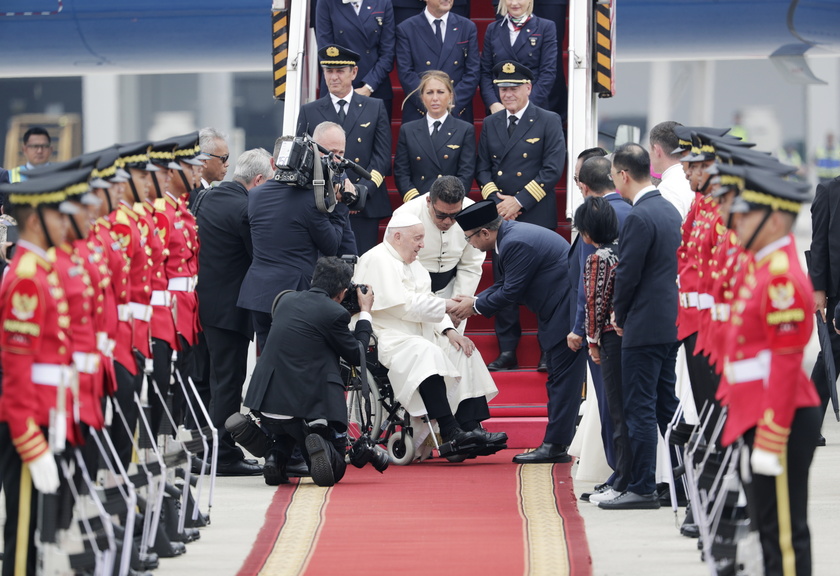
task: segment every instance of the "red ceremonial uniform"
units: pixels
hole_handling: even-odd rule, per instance
[[[79,383],[78,401],[80,421],[96,429],[102,429],[104,422],[102,411],[103,381],[100,353],[97,347],[97,340],[94,316],[96,294],[82,257],[75,252],[72,245],[65,243],[55,249],[55,268],[62,283],[69,308],[71,345],[73,362],[78,373]]]
[[[4,326],[0,342],[3,371],[3,392],[0,396],[0,421],[8,423],[13,444],[22,461],[27,463],[44,454],[50,448],[41,429],[50,426],[50,411],[57,408],[58,385],[65,385],[64,401],[66,413],[66,439],[71,444],[77,444],[80,439],[73,419],[74,405],[72,389],[75,384],[75,372],[72,367],[72,350],[68,332],[70,325],[67,300],[59,278],[45,252],[28,242],[20,241],[0,291],[0,317]]]
[[[114,360],[118,361],[132,373],[136,375],[136,365],[132,356],[132,328],[129,321],[120,321],[120,303],[127,314],[128,296],[128,273],[130,266],[123,245],[112,233],[112,223],[106,218],[100,218],[94,224],[90,233],[90,237],[94,252],[101,256],[98,264],[103,300],[102,309],[105,336],[98,336],[99,350],[111,360],[105,364],[106,384],[111,395],[116,387],[112,364]],[[116,213],[112,212],[108,217],[116,219]]]
[[[801,368],[804,349],[809,340],[813,327],[813,289],[810,280],[801,269],[792,235],[787,235],[756,254],[752,273],[748,273],[733,304],[724,365],[724,375],[718,396],[724,398],[728,414],[722,437],[723,445],[729,445],[751,428],[756,427],[754,447],[778,454],[785,451],[793,417],[797,409],[819,405],[820,401],[813,384]]]
[[[677,323],[678,327],[678,340],[682,340],[696,332],[698,327],[697,294],[697,287],[699,280],[697,264],[696,236],[699,228],[702,224],[707,199],[697,193],[695,199],[682,226],[682,243],[677,252],[678,266],[679,303]]]
[[[723,223],[716,204],[712,204],[714,212],[709,214],[707,218],[708,225],[702,238],[698,251],[700,258],[698,262],[698,337],[695,349],[695,354],[711,355],[710,325],[712,321],[712,313],[715,303],[713,292],[716,277],[721,269],[725,255],[721,246],[725,241],[729,231]]]
[[[185,198],[177,199],[167,192],[165,196],[167,213],[172,215],[173,228],[170,240],[170,253],[166,263],[166,269],[169,280],[169,288],[176,302],[177,309],[176,318],[176,328],[189,345],[196,345],[200,328],[198,316],[198,304],[195,289],[197,283],[199,246],[196,221],[186,205]]]
[[[130,264],[127,281],[127,305],[119,308],[120,320],[130,322],[132,329],[132,346],[147,358],[151,358],[149,323],[151,319],[151,248],[148,244],[149,234],[153,227],[149,222],[125,202],[121,202],[116,212],[112,232],[123,247]],[[132,358],[130,362],[132,366],[136,361]],[[128,370],[134,375],[137,370]]]
[[[151,332],[153,337],[167,342],[174,351],[179,349],[173,316],[173,303],[168,287],[168,280],[166,268],[166,261],[170,253],[169,244],[172,233],[172,219],[166,210],[165,201],[157,198],[154,203],[153,220],[154,218],[156,236],[160,246],[159,250],[153,247],[152,252],[151,286],[152,290],[151,302],[153,311],[152,315]]]
[[[726,336],[731,315],[731,304],[742,282],[752,260],[751,254],[742,248],[734,232],[728,231],[719,245],[715,260],[719,263],[715,274],[711,294],[714,300],[707,339],[707,348],[709,352],[710,360],[718,374],[722,372],[724,354],[726,349]]]

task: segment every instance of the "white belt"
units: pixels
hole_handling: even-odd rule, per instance
[[[131,320],[132,316],[131,310],[128,304],[118,304],[118,320],[123,322],[127,322]]]
[[[106,356],[111,357],[115,346],[115,341],[109,338],[107,332],[97,332],[97,348],[100,352]]]
[[[164,306],[168,307],[171,306],[171,294],[166,290],[156,290],[152,292],[151,301],[151,306]]]
[[[727,380],[729,384],[736,384],[760,380],[765,381],[769,376],[771,358],[771,354],[769,350],[762,350],[754,358],[731,362],[727,362],[724,369]]]
[[[42,385],[55,386],[63,385],[70,386],[74,381],[76,377],[75,371],[73,367],[68,365],[48,364],[34,363],[31,369],[31,378],[33,383]]]
[[[685,308],[694,308],[698,306],[698,301],[699,301],[697,292],[682,292],[678,294],[681,306]]]
[[[699,295],[697,308],[703,310],[708,309],[714,306],[714,298],[710,294],[704,293]]]
[[[73,361],[75,366],[79,373],[90,374],[95,374],[99,372],[100,356],[98,353],[93,353],[73,352]]]
[[[711,311],[712,315],[712,319],[719,322],[728,322],[730,315],[730,304],[717,304],[713,306]]]
[[[131,312],[132,317],[137,320],[145,322],[150,322],[152,314],[152,309],[150,305],[145,305],[138,303],[134,302],[130,302],[129,305]]]
[[[168,290],[172,291],[191,292],[195,291],[197,283],[197,276],[192,276],[190,277],[178,277],[169,279]]]

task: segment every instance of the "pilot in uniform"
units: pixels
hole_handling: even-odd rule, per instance
[[[754,261],[732,305],[721,391],[728,413],[722,437],[723,446],[730,445],[741,437],[748,448],[749,467],[743,462],[741,468],[752,524],[759,533],[763,554],[765,575],[811,574],[810,536],[807,521],[808,476],[820,429],[820,400],[814,385],[802,369],[803,353],[813,330],[813,286],[801,267],[791,228],[803,202],[809,201],[804,187],[759,169],[747,168],[744,189],[736,198],[731,208],[733,226],[745,250],[752,253]]]
[[[398,74],[405,96],[402,112],[403,123],[419,119],[425,115],[425,110],[417,90],[423,74],[431,70],[445,71],[453,81],[455,93],[453,115],[469,123],[473,122],[472,103],[479,80],[480,58],[476,25],[470,20],[448,11],[438,17],[432,16],[427,5],[423,12],[404,21],[397,28],[397,44],[396,53]]]
[[[346,137],[346,148],[344,156],[370,172],[372,180],[363,179],[352,171],[347,170],[347,177],[355,185],[362,184],[368,188],[368,196],[362,212],[350,215],[350,225],[355,235],[358,253],[363,253],[377,244],[379,240],[379,220],[390,216],[392,211],[383,178],[389,174],[391,165],[391,128],[385,108],[381,100],[360,95],[353,90],[351,82],[357,75],[360,55],[339,45],[329,45],[321,48],[318,53],[320,64],[324,70],[330,92],[318,100],[302,106],[298,120],[297,135],[312,134],[316,126],[325,121],[337,123],[344,129]],[[349,76],[342,82],[330,85],[329,74],[331,69],[349,69]]]
[[[502,91],[510,90],[523,93],[522,97],[510,100],[505,109],[485,118],[480,138],[476,177],[483,198],[492,199],[497,203],[500,213],[506,212],[506,218],[539,225],[552,230],[557,227],[557,209],[555,187],[563,172],[565,162],[566,150],[561,119],[556,113],[545,110],[529,102],[533,72],[517,62],[503,61],[494,66],[494,83]],[[517,308],[513,307],[497,312],[496,317],[496,331],[499,341],[500,357],[489,366],[492,371],[517,367],[515,352],[521,333]],[[512,214],[508,212],[514,201],[520,211]],[[500,277],[494,256],[494,277]]]
[[[3,570],[4,575],[36,573],[36,526],[42,518],[42,495],[56,492],[61,484],[56,459],[68,447],[78,445],[80,434],[73,416],[76,411],[77,374],[73,367],[68,300],[54,265],[55,247],[64,241],[65,213],[77,209],[65,201],[69,189],[85,186],[91,170],[75,170],[30,179],[21,183],[0,185],[0,192],[9,194],[20,229],[20,239],[0,290],[0,317],[4,326],[0,342],[2,364],[4,369],[3,392],[0,396],[0,458],[6,507]]]

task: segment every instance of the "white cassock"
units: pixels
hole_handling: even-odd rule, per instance
[[[355,269],[354,282],[371,286],[375,295],[372,313],[373,329],[378,341],[378,356],[381,363],[389,369],[388,377],[397,399],[413,417],[427,414],[418,390],[421,383],[429,377],[437,374],[444,377],[450,409],[454,415],[462,399],[485,396],[489,402],[498,392],[478,350],[469,357],[454,348],[442,331],[453,326],[445,311],[445,300],[432,294],[429,272],[417,261],[407,265],[389,243],[384,241],[361,256]]]

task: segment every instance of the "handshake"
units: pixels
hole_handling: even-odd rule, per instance
[[[458,295],[446,300],[446,312],[450,317],[454,325],[458,326],[462,321],[467,319],[468,317],[477,313],[472,305],[477,298],[465,295]]]

